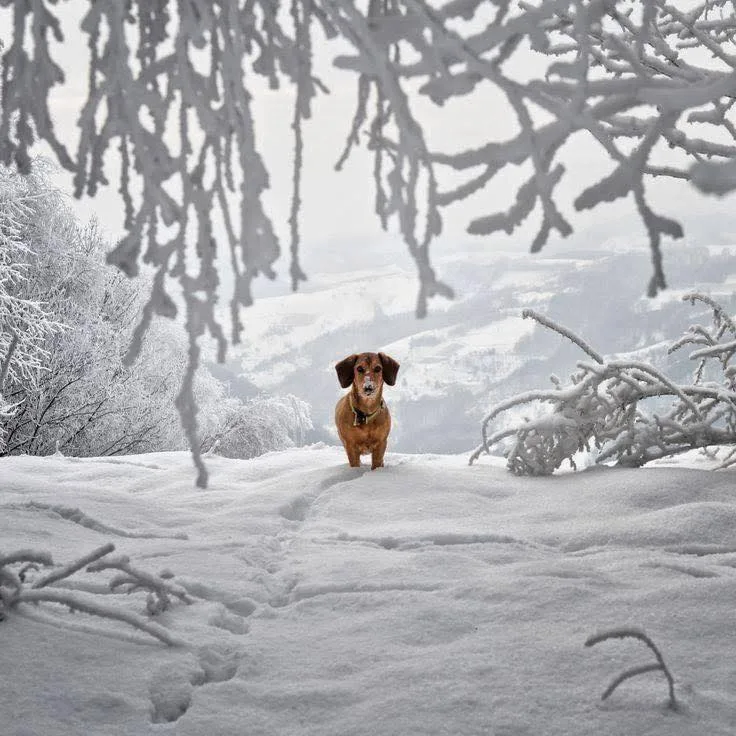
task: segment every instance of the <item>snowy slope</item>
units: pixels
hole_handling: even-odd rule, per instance
[[[142,736],[146,734],[285,736],[581,735],[723,735],[736,733],[736,646],[732,637],[736,578],[736,501],[732,474],[670,466],[635,470],[600,469],[542,479],[514,478],[490,460],[469,468],[461,456],[392,454],[381,471],[350,470],[337,447],[315,446],[244,461],[210,458],[211,484],[206,492],[194,488],[190,458],[177,453],[102,459],[12,457],[0,459],[0,539],[3,553],[24,547],[51,551],[57,563],[67,562],[110,540],[146,572],[170,570],[195,599],[156,618],[187,645],[172,649],[119,623],[71,613],[50,604],[23,607],[0,624],[0,723],[3,736]],[[625,668],[650,661],[650,652],[634,640],[607,642],[586,650],[584,640],[595,631],[625,625],[641,626],[655,639],[676,679],[681,712],[666,709],[666,685],[660,672],[626,682],[603,704],[599,697],[611,679]],[[106,574],[78,573],[67,581],[77,595],[96,593],[110,604],[143,613],[145,596],[105,593]]]
[[[334,272],[310,271],[310,279],[297,294],[267,292],[243,313],[245,327],[243,343],[230,349],[228,370],[263,391],[294,394],[311,404],[316,431],[312,440],[336,441],[332,420],[333,406],[341,393],[332,366],[355,351],[383,350],[402,363],[397,385],[385,392],[395,420],[390,449],[403,452],[461,452],[479,443],[479,421],[492,404],[517,392],[548,386],[551,372],[566,378],[582,355],[576,348],[520,316],[524,307],[531,307],[572,328],[602,352],[655,360],[662,369],[666,364],[666,345],[706,313],[679,302],[683,292],[703,288],[733,310],[736,278],[736,248],[693,247],[689,244],[669,246],[668,273],[670,289],[654,301],[643,296],[651,267],[647,252],[605,248],[551,256],[501,252],[479,247],[437,254],[438,272],[458,292],[455,301],[434,300],[426,320],[415,319],[416,276],[406,259],[361,259],[361,253],[374,253],[373,248],[358,249],[350,261],[335,263]]]

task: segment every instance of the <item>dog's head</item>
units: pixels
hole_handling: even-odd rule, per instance
[[[392,387],[395,383],[400,364],[384,353],[363,353],[350,355],[338,363],[335,367],[341,387],[346,388],[354,383],[359,394],[369,399],[380,394],[383,382]]]

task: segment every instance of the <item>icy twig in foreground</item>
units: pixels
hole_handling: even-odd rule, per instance
[[[171,634],[163,627],[137,614],[100,603],[89,596],[83,596],[75,592],[46,589],[42,590],[34,589],[30,590],[24,589],[18,595],[13,605],[24,602],[53,602],[67,606],[71,609],[102,617],[124,622],[158,639],[169,646],[182,646],[184,642]]]
[[[658,662],[639,666],[628,669],[615,678],[603,693],[601,699],[606,700],[622,682],[637,675],[660,670],[664,673],[668,683],[669,695],[668,707],[677,712],[678,706],[674,689],[674,680],[659,650],[646,633],[638,628],[622,628],[610,630],[593,635],[586,640],[585,646],[590,647],[609,639],[635,638],[646,644],[652,650]]]
[[[192,602],[186,592],[174,583],[131,567],[127,557],[116,557],[104,560],[115,548],[114,544],[108,543],[73,561],[38,577],[28,585],[25,580],[27,571],[40,565],[53,568],[53,561],[49,553],[33,550],[21,550],[8,554],[0,555],[0,622],[4,619],[6,612],[14,609],[21,603],[51,602],[66,606],[70,609],[126,623],[171,646],[183,645],[183,641],[169,633],[165,628],[136,613],[117,608],[98,601],[93,596],[47,586],[67,578],[85,567],[91,572],[114,568],[122,570],[127,574],[125,580],[120,582],[110,581],[111,590],[123,582],[132,584],[134,589],[141,587],[151,590],[146,608],[150,614],[158,613],[169,606],[169,595],[173,595],[188,603]],[[23,565],[19,573],[12,569],[13,565]]]
[[[127,592],[132,592],[141,588],[149,590],[147,602],[147,611],[152,615],[168,609],[170,605],[170,596],[172,595],[180,599],[183,603],[192,604],[192,599],[183,588],[157,575],[145,572],[131,566],[128,556],[118,556],[96,561],[87,568],[89,572],[96,572],[108,569],[116,569],[125,574],[116,576],[110,583],[111,590],[122,586],[126,587]]]
[[[32,588],[36,589],[44,587],[52,583],[70,576],[70,575],[111,552],[115,549],[114,544],[108,543],[88,554],[69,564],[52,571],[40,578],[34,581]]]

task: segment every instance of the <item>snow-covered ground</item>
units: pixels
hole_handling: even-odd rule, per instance
[[[23,606],[0,623],[0,732],[3,736],[240,735],[389,736],[544,736],[731,735],[736,732],[736,646],[733,635],[736,594],[736,500],[733,473],[684,467],[700,463],[697,455],[674,466],[627,470],[601,468],[544,479],[515,478],[491,460],[467,468],[465,456],[389,455],[384,470],[349,469],[337,447],[314,446],[243,461],[210,458],[211,484],[207,491],[194,489],[190,457],[177,453],[118,458],[8,457],[0,459],[0,552],[29,548],[51,552],[57,564],[68,562],[110,540],[142,571],[170,570],[195,600],[191,605],[177,602],[156,620],[185,643],[173,649],[121,623],[70,612],[55,605]],[[599,698],[610,681],[624,669],[653,660],[650,651],[633,639],[583,646],[593,632],[626,625],[643,628],[659,646],[675,678],[680,711],[668,710],[666,681],[659,671],[624,682],[605,703]],[[106,592],[107,574],[80,572],[63,582],[76,596],[93,595],[111,605],[144,613],[145,595]]]

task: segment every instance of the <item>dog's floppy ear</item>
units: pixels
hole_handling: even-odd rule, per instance
[[[400,366],[399,363],[386,354],[378,352],[378,356],[382,364],[383,372],[383,379],[386,384],[393,386],[395,383],[398,371]]]
[[[339,382],[342,388],[348,388],[353,382],[355,364],[358,358],[358,354],[353,354],[340,361],[335,367]]]

